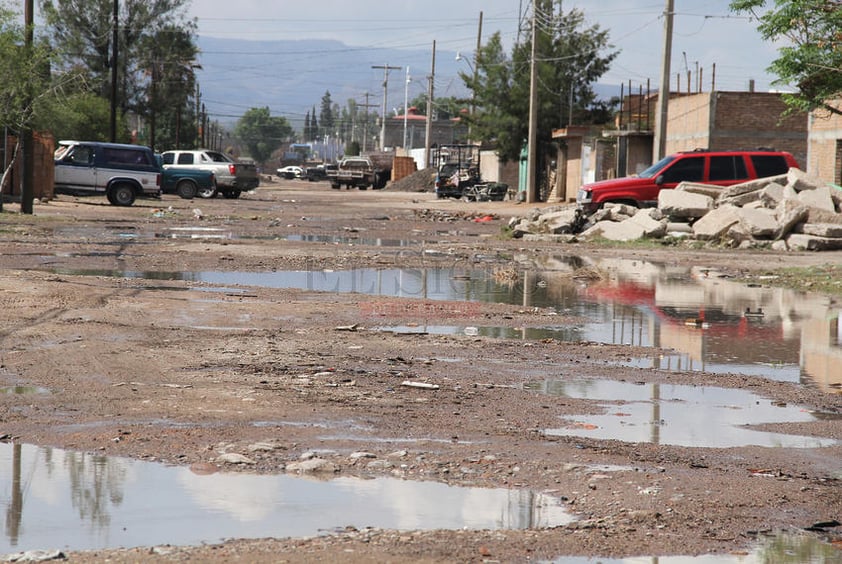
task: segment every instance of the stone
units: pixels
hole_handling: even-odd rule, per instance
[[[723,193],[723,187],[709,184],[705,184],[685,181],[678,184],[675,189],[677,191],[684,191],[708,196],[712,198],[716,199]]]
[[[572,233],[576,225],[578,214],[574,208],[543,215],[539,220],[540,230],[546,232],[554,234],[559,234]]]
[[[837,250],[842,249],[842,238],[831,238],[819,237],[811,235],[796,233],[791,233],[786,239],[787,246],[791,250],[823,251],[832,250]]]
[[[770,182],[760,193],[760,200],[767,208],[774,208],[784,199],[784,185],[776,182]]]
[[[740,221],[740,216],[737,207],[729,205],[719,207],[702,217],[692,225],[693,234],[697,239],[704,240],[710,240],[719,238],[728,231],[731,226]]]
[[[637,207],[631,205],[619,203],[605,203],[603,209],[607,210],[611,219],[617,222],[616,216],[626,216],[620,220],[634,215],[638,211]]]
[[[787,198],[781,201],[776,211],[778,220],[779,228],[775,238],[780,239],[786,236],[792,230],[794,226],[803,221],[807,216],[809,211],[808,207],[793,199]]]
[[[801,233],[824,238],[842,238],[842,224],[814,223],[805,223],[797,230]]]
[[[630,219],[622,222],[603,221],[596,224],[581,234],[580,238],[590,238],[601,237],[608,240],[615,241],[628,241],[640,239],[644,237],[644,231],[643,227],[633,222]]]
[[[667,190],[659,191],[658,200],[658,209],[665,215],[672,218],[698,218],[703,216],[713,209],[714,205],[714,200],[710,196],[684,191]]]
[[[771,182],[786,183],[787,179],[787,175],[778,175],[780,176],[766,177],[748,181],[741,183],[735,184],[725,188],[722,193],[721,199],[731,198],[755,191],[761,190]]]
[[[812,189],[805,189],[798,192],[797,198],[800,202],[809,207],[824,210],[835,214],[836,209],[831,194],[831,188],[826,185]]]
[[[312,458],[310,459],[291,463],[287,465],[285,469],[287,473],[307,474],[316,473],[335,473],[339,471],[339,469],[336,465],[329,461],[321,458]]]
[[[826,185],[826,183],[817,177],[811,176],[799,169],[794,168],[790,168],[786,176],[787,181],[786,184],[798,192],[814,190]]]
[[[664,236],[667,230],[667,222],[664,220],[659,220],[652,217],[652,210],[646,209],[641,209],[627,221],[629,221],[640,226],[643,230],[643,236],[651,238],[659,238]]]
[[[217,457],[217,462],[231,464],[239,464],[252,465],[257,462],[243,455],[236,453],[226,453]]]
[[[741,208],[738,213],[740,219],[739,223],[752,238],[761,239],[769,239],[775,237],[779,231],[779,226],[775,212],[764,208]]]

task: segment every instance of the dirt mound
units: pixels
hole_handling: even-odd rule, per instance
[[[436,173],[436,168],[427,168],[415,172],[397,181],[389,183],[386,188],[392,191],[415,192],[432,192],[436,189],[434,181]]]

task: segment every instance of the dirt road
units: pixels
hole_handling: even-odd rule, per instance
[[[825,414],[815,420],[764,425],[760,430],[842,441],[842,396],[804,384],[736,374],[637,369],[627,361],[642,352],[636,347],[544,338],[502,338],[467,332],[423,331],[419,327],[485,327],[512,329],[573,326],[583,321],[570,311],[490,300],[428,299],[426,292],[337,291],[319,284],[342,284],[325,274],[361,270],[466,268],[515,284],[524,271],[541,268],[561,256],[616,257],[674,265],[706,265],[727,272],[836,261],[839,255],[754,253],[633,247],[617,249],[508,240],[501,233],[509,218],[535,207],[511,202],[468,203],[439,200],[429,193],[330,190],[328,184],[278,180],[238,199],[138,201],[132,208],[113,207],[102,200],[65,197],[35,206],[35,216],[20,216],[9,203],[1,215],[2,384],[47,390],[35,395],[0,394],[1,432],[18,442],[160,462],[206,472],[279,473],[309,456],[320,460],[319,476],[386,476],[459,485],[515,489],[556,496],[574,521],[548,529],[412,531],[353,529],[309,539],[245,539],[201,546],[114,549],[69,553],[70,562],[133,561],[301,562],[322,560],[363,562],[524,561],[576,556],[619,557],[748,553],[762,539],[784,530],[839,544],[841,527],[804,528],[842,518],[842,448],[697,447],[545,433],[580,415],[599,414],[604,408],[587,398],[539,393],[532,386],[551,381],[607,380],[618,385],[705,386],[753,392],[763,404],[790,405]],[[285,272],[305,273],[302,284],[272,285],[259,276]],[[233,464],[229,453],[248,458],[248,463]],[[600,273],[581,272],[583,281]]]

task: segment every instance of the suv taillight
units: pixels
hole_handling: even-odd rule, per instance
[[[234,175],[236,174],[236,164],[229,164],[229,174],[233,176]]]
[[[160,187],[161,185],[161,175],[159,172],[156,177],[156,186]]]

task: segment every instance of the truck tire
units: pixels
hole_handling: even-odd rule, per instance
[[[198,193],[198,185],[194,181],[185,179],[180,181],[176,185],[176,194],[184,199],[192,199],[196,197]]]
[[[231,191],[227,191],[223,192],[223,197],[227,199],[235,199],[239,198],[241,194],[241,190],[229,190]]]
[[[341,188],[341,184],[332,182],[331,184],[331,188],[335,190],[337,190]]]
[[[212,199],[217,195],[218,191],[216,187],[210,187],[204,188],[199,189],[198,194],[199,197],[205,199]]]
[[[130,206],[134,203],[136,196],[134,188],[132,185],[124,182],[119,182],[109,187],[107,191],[107,199],[112,205],[119,206]]]

